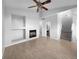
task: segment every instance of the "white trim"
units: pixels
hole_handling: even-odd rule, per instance
[[[4,56],[5,48],[6,47],[2,48],[2,59]]]
[[[12,44],[6,45],[5,44],[5,48],[13,45],[17,44],[28,41],[38,38],[39,37],[33,37],[35,38],[24,39],[20,41],[11,43]]]

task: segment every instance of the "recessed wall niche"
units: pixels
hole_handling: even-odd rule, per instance
[[[12,26],[15,27],[25,27],[25,16],[17,15],[13,15],[11,16],[12,20]]]
[[[12,27],[12,31],[13,35],[12,33],[13,37],[13,40],[11,41],[17,41],[21,40],[26,39],[26,31],[25,33],[26,29],[25,23],[26,24],[25,16],[16,15],[12,14],[14,15],[11,15],[11,21]]]

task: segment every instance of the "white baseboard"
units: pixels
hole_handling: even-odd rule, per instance
[[[5,47],[2,47],[2,59],[4,57]]]
[[[5,45],[5,48],[13,45],[17,44],[28,41],[38,38],[39,37],[33,37],[35,38],[24,39],[20,41],[16,42],[12,42],[11,44]]]

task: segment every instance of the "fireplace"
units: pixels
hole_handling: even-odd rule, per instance
[[[29,33],[29,37],[31,38],[36,37],[36,30],[30,30]]]

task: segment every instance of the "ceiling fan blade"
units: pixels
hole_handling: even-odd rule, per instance
[[[47,4],[51,2],[51,0],[48,0],[42,3],[40,4],[44,5]]]
[[[37,7],[35,6],[29,6],[31,7],[27,7],[30,8]]]
[[[38,1],[34,0],[32,0],[36,3],[38,3]]]
[[[41,7],[45,10],[47,10],[49,9],[43,6]]]

